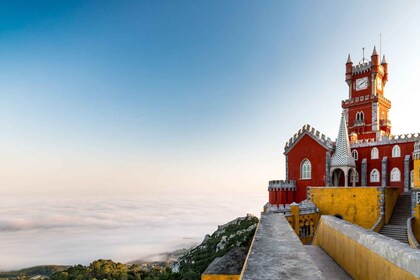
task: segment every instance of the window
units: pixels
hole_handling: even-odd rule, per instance
[[[358,154],[357,150],[353,150],[352,153],[352,157],[356,160],[358,160]]]
[[[377,148],[376,147],[372,149],[371,152],[371,159],[378,159],[379,157],[379,152]]]
[[[401,151],[399,146],[397,145],[395,145],[392,150],[392,157],[400,157],[401,155]]]
[[[363,123],[364,123],[364,113],[362,112],[357,112],[356,115],[356,123],[360,124]]]
[[[370,174],[370,182],[380,182],[380,174],[378,170],[377,169],[373,169]]]
[[[301,167],[301,179],[311,179],[311,164],[309,160],[306,159],[302,162]]]
[[[391,182],[400,182],[401,180],[401,174],[399,169],[397,168],[393,168],[391,172]]]

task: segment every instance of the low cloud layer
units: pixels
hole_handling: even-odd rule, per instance
[[[257,214],[262,206],[263,197],[237,196],[234,201],[231,197],[179,196],[168,195],[167,197],[159,196],[149,196],[106,198],[39,198],[0,197],[0,270],[7,270],[42,264],[87,264],[96,258],[110,258],[123,262],[155,256],[160,253],[189,246],[201,241],[205,234],[214,231],[218,225],[249,212]]]

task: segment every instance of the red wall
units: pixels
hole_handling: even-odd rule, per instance
[[[279,189],[274,189],[276,190],[269,191],[269,203],[273,205],[286,204],[290,204],[295,201],[296,193],[295,191],[292,191],[284,189],[285,190]]]
[[[288,179],[296,181],[297,190],[296,201],[298,203],[306,199],[306,187],[311,186],[326,186],[325,177],[326,160],[325,159],[327,150],[310,136],[305,134],[286,155],[288,156]],[[311,179],[307,180],[300,180],[300,168],[301,164],[304,159],[308,159],[311,163]]]
[[[405,143],[399,143],[398,145],[401,150],[401,157],[392,158],[392,149],[397,144],[384,145],[376,146],[379,151],[379,159],[371,159],[371,151],[373,147],[369,147],[357,148],[351,150],[358,150],[358,160],[356,161],[357,169],[359,176],[359,182],[355,185],[360,186],[361,182],[361,163],[364,158],[368,159],[367,160],[367,186],[382,186],[381,181],[377,183],[370,183],[370,173],[375,167],[380,172],[382,177],[382,161],[383,157],[387,156],[388,162],[387,179],[386,186],[392,186],[399,187],[401,192],[405,191],[404,190],[404,160],[406,155],[410,155],[410,171],[413,170],[413,165],[412,154],[414,150],[414,142],[409,142]],[[401,182],[390,182],[391,176],[391,170],[395,167],[399,168],[401,175]]]

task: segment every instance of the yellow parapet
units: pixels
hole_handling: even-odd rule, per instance
[[[201,276],[201,280],[238,280],[240,279],[240,275],[226,275],[218,274],[212,275],[206,274],[208,275],[203,275]]]
[[[394,188],[362,187],[312,187],[308,189],[309,198],[319,209],[321,215],[331,215],[363,227],[367,229],[371,229],[376,224],[379,219],[383,218],[387,224],[399,195],[398,189]]]
[[[407,245],[374,232],[366,230],[358,226],[336,218],[332,216],[322,216],[314,239],[313,245],[319,246],[326,252],[354,279],[361,279],[365,280],[374,279],[382,280],[389,279],[419,279],[420,275],[420,256],[418,253],[418,249],[414,249]]]

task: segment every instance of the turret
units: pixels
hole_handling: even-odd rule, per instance
[[[346,64],[346,81],[349,86],[350,86],[352,77],[352,69],[353,63],[351,59],[350,55],[349,53],[348,58]]]
[[[383,67],[384,71],[383,84],[385,85],[388,80],[388,64],[386,60],[385,56],[384,54],[382,60],[381,64]]]
[[[372,73],[377,73],[379,69],[379,56],[376,50],[376,46],[374,46],[373,52],[371,56],[371,67]]]

